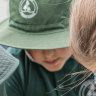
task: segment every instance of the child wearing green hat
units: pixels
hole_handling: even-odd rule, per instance
[[[68,24],[69,18],[69,8],[71,1],[71,0],[40,0],[10,0],[10,18],[5,20],[5,21],[0,24],[0,44],[11,46],[8,50],[12,55],[19,59],[19,65],[17,69],[12,75],[6,82],[6,88],[7,96],[77,96],[79,95],[78,94],[83,92],[84,84],[88,85],[86,82],[82,84],[83,81],[90,75],[90,71],[89,71],[73,59],[71,56],[72,55],[69,46],[69,28]]]

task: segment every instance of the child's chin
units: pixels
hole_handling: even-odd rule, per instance
[[[62,67],[57,67],[59,68],[53,68],[49,69],[51,68],[46,68],[48,71],[53,72],[58,71],[62,69]]]

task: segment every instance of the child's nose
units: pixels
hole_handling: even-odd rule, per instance
[[[56,50],[43,50],[44,56],[48,59],[52,58],[50,59],[52,59],[53,55],[54,57],[55,51]]]

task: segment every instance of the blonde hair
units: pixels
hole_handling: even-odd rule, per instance
[[[72,4],[72,7],[70,19],[70,33],[71,43],[71,47],[74,57],[81,63],[85,66],[87,67],[88,66],[92,67],[93,66],[92,63],[96,62],[96,0],[74,0]]]

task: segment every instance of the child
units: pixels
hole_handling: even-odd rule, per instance
[[[96,3],[96,0],[78,0],[78,3],[76,0],[74,4],[73,2],[73,9],[71,15],[70,23],[71,39],[71,46],[73,53],[74,57],[82,64],[87,68],[91,70],[92,72],[96,72],[96,67],[95,69],[96,63],[95,65],[96,60],[95,62],[96,54],[96,21],[95,23],[96,19],[96,5],[95,7]]]
[[[10,18],[1,23],[0,28],[0,44],[3,44],[8,46],[15,47],[16,48],[9,48],[8,51],[14,56],[19,59],[19,65],[17,69],[11,77],[7,80],[6,85],[7,96],[78,96],[79,93],[83,92],[82,88],[86,82],[84,84],[80,84],[90,75],[90,72],[82,66],[71,57],[71,52],[69,46],[69,28],[68,24],[69,20],[69,6],[71,2],[71,0],[10,0]],[[84,75],[82,74],[85,73]],[[85,92],[84,95],[86,94]]]
[[[6,51],[5,49],[0,46],[0,96],[7,96],[6,93],[5,86],[5,82],[8,78],[8,77],[12,75],[12,74],[15,70],[17,67],[19,63],[18,60],[11,55],[7,52]]]
[[[84,66],[90,70],[94,73],[94,80],[91,80],[89,83],[91,84],[90,89],[92,89],[88,92],[87,96],[96,96],[96,90],[95,92],[96,86],[95,87],[96,83],[96,0],[77,0],[79,1],[74,0],[73,4],[72,9],[70,20],[70,29],[71,45],[71,50],[72,48],[73,55],[75,58],[76,59]]]

